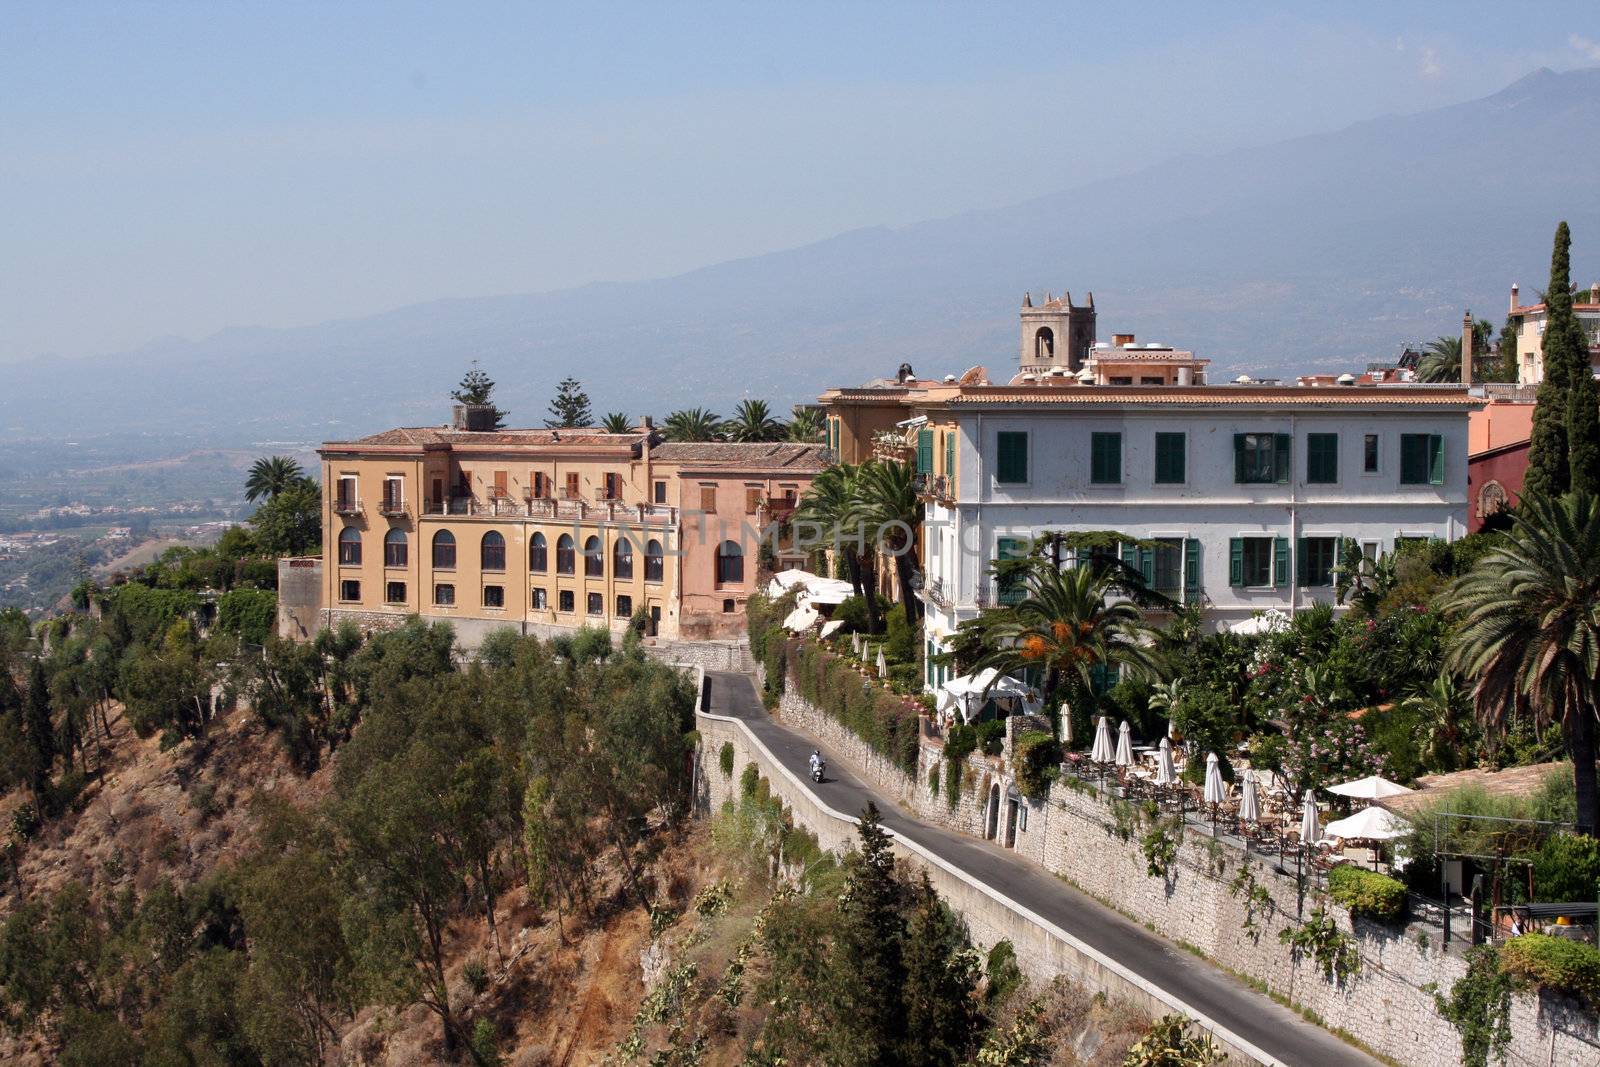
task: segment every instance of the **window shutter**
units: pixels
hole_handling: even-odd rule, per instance
[[[1297,578],[1295,583],[1301,587],[1306,587],[1309,583],[1308,577],[1309,573],[1307,554],[1307,539],[1302,537],[1297,539],[1296,544]]]
[[[1122,564],[1131,570],[1138,570],[1138,548],[1135,544],[1125,542],[1120,544],[1120,556]]]
[[[1154,587],[1154,550],[1141,547],[1138,551],[1138,568],[1145,584]]]
[[[955,472],[956,434],[952,432],[945,435],[945,451],[944,472],[947,477],[953,477]]]
[[[1244,543],[1242,538],[1230,538],[1230,585],[1236,587],[1242,586],[1244,582]]]
[[[1427,439],[1429,454],[1429,483],[1436,485],[1443,485],[1445,478],[1445,458],[1442,435],[1429,435]]]
[[[1428,435],[1412,434],[1401,434],[1401,463],[1400,480],[1402,484],[1423,484],[1427,482],[1428,468]]]
[[[1284,587],[1288,585],[1290,580],[1289,567],[1289,538],[1277,537],[1274,541],[1274,584],[1279,587]]]
[[[1233,435],[1234,443],[1235,473],[1235,480],[1237,484],[1244,484],[1246,480],[1246,434],[1237,433]]]
[[[1286,484],[1290,481],[1291,471],[1291,437],[1287,434],[1274,434],[1274,470],[1278,484]]]
[[[1200,591],[1200,540],[1188,537],[1184,542],[1184,599],[1187,604],[1197,601]]]
[[[1028,437],[1025,432],[1008,432],[997,433],[997,480],[1004,483],[1025,483],[1028,477],[1027,460],[1027,445]]]
[[[931,473],[933,462],[933,430],[926,428],[918,430],[917,442],[916,473],[925,474]]]

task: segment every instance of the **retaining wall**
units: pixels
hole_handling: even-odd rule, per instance
[[[1446,993],[1467,968],[1462,958],[1443,952],[1423,927],[1400,929],[1350,919],[1344,909],[1329,903],[1327,911],[1360,951],[1361,971],[1341,985],[1328,981],[1314,959],[1297,959],[1278,932],[1296,924],[1298,890],[1292,862],[1280,873],[1273,858],[1245,854],[1188,827],[1166,877],[1152,876],[1140,841],[1144,828],[1128,834],[1131,809],[1124,808],[1120,819],[1107,796],[1083,794],[1058,782],[1041,801],[1029,801],[1015,792],[1007,760],[975,754],[965,760],[963,792],[955,808],[928,786],[930,769],[942,761],[942,744],[924,736],[915,779],[878,754],[836,720],[786,687],[776,710],[781,720],[817,737],[876,788],[925,822],[977,836],[1007,838],[1006,800],[1016,800],[1019,813],[1010,839],[1017,852],[1172,940],[1187,944],[1230,970],[1255,981],[1373,1049],[1411,1067],[1453,1067],[1460,1062],[1460,1038],[1453,1026],[1438,1014],[1429,984]],[[1517,1067],[1591,1067],[1600,1062],[1600,1034],[1595,1016],[1562,996],[1520,992],[1512,999],[1512,1046],[1506,1062]],[[1258,908],[1248,901],[1248,884],[1234,884],[1247,860],[1250,880],[1265,889],[1273,903]],[[1001,800],[995,821],[989,820],[992,798]],[[1309,914],[1316,902],[1307,894],[1303,912]]]

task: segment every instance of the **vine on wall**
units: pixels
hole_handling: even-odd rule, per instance
[[[1293,956],[1297,959],[1308,955],[1316,961],[1327,981],[1342,984],[1360,972],[1360,957],[1353,939],[1340,930],[1332,917],[1320,903],[1302,925],[1287,927],[1279,933],[1280,942],[1291,947]]]
[[[1513,979],[1501,971],[1498,950],[1492,946],[1473,947],[1467,954],[1468,968],[1466,974],[1452,985],[1448,998],[1439,994],[1434,984],[1423,987],[1433,995],[1438,1013],[1453,1025],[1462,1039],[1462,1067],[1487,1067],[1491,1054],[1503,1064],[1510,1040],[1510,1010]]]

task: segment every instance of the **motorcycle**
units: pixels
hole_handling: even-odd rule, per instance
[[[824,782],[825,772],[825,762],[818,762],[812,765],[811,772],[811,778],[813,782],[819,784]]]

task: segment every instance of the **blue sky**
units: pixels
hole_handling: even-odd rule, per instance
[[[1535,69],[1600,65],[1600,35],[1591,4],[1170,4],[948,4],[454,4],[0,3],[0,360],[123,350],[165,335],[202,336],[233,325],[295,326],[438,298],[533,291],[655,276],[816,240],[859,226],[897,224],[1015,202],[1169,158],[1332,129],[1383,113],[1415,111],[1484,95]]]

